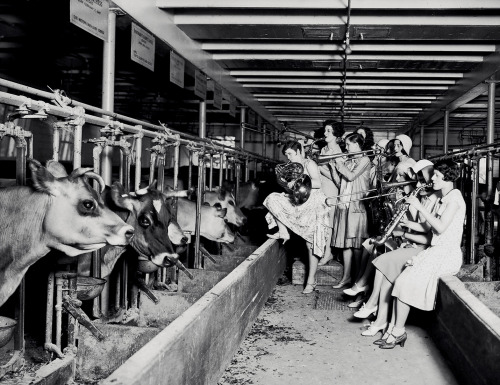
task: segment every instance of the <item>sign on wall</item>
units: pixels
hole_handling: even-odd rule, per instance
[[[70,22],[75,25],[97,37],[105,41],[108,41],[108,20],[109,4],[108,0],[70,0]]]
[[[185,60],[180,56],[173,51],[170,51],[170,81],[175,84],[184,89],[184,80]]]
[[[153,35],[136,24],[132,22],[131,35],[131,60],[136,62],[142,65],[152,71],[154,71],[155,49],[155,39],[154,35]]]
[[[214,91],[213,104],[214,108],[221,109],[222,109],[222,88],[219,84],[215,83],[214,84]]]
[[[204,100],[206,100],[207,84],[207,79],[205,74],[197,69],[195,71],[195,86],[194,91],[195,95],[203,99]]]

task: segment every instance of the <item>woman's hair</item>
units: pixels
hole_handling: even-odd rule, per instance
[[[396,151],[394,149],[395,147],[395,142],[396,140],[400,141],[401,145],[402,145],[401,141],[399,139],[395,139],[395,138],[389,141],[386,146],[386,152],[390,154],[392,154]],[[409,156],[406,151],[402,147],[401,152],[403,154]]]
[[[357,128],[355,132],[356,134],[358,130],[361,129],[364,131],[365,131],[366,135],[364,138],[364,144],[362,149],[363,151],[372,149],[372,147],[375,143],[374,139],[374,135],[372,131],[369,127],[362,126],[362,127]]]
[[[329,119],[330,120],[325,120],[323,123],[323,127],[317,130],[318,136],[319,138],[324,137],[325,131],[325,127],[329,125],[331,126],[333,131],[333,135],[338,138],[341,138],[344,134],[345,132],[344,127],[342,122],[337,121]]]
[[[302,147],[300,143],[294,140],[288,140],[283,147],[282,150],[283,155],[285,155],[285,151],[288,149],[291,149],[295,151],[302,151]]]
[[[352,143],[357,143],[362,150],[364,143],[364,139],[362,135],[357,133],[351,133],[345,137],[345,141],[347,142],[348,141]]]
[[[459,178],[460,174],[460,169],[458,164],[451,160],[443,160],[437,161],[434,165],[434,170],[438,170],[439,172],[443,174],[443,181],[454,182]]]

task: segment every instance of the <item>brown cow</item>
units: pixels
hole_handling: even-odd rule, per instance
[[[68,176],[57,178],[37,161],[31,160],[29,164],[32,173],[33,187],[23,186],[8,187],[0,190],[0,307],[15,290],[29,267],[53,249],[61,251],[71,257],[99,249],[107,244],[116,245],[125,245],[130,242],[134,233],[134,229],[106,207],[100,196],[89,185],[88,178],[97,180],[102,189],[105,181],[90,169],[80,168],[75,170]],[[56,161],[51,166],[63,169]]]

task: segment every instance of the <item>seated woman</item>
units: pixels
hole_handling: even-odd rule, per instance
[[[305,292],[312,292],[316,286],[315,277],[318,261],[324,254],[325,248],[330,240],[331,228],[328,212],[329,208],[325,203],[326,196],[320,190],[321,186],[320,175],[317,164],[312,160],[303,157],[301,144],[296,141],[288,141],[284,146],[282,152],[290,162],[296,162],[303,165],[304,171],[311,179],[312,190],[306,202],[300,205],[294,205],[285,193],[272,193],[264,200],[264,206],[270,211],[266,216],[270,228],[278,226],[278,233],[267,235],[271,238],[287,240],[290,238],[287,228],[304,238],[308,245],[309,272]],[[291,181],[288,185],[291,189],[295,181]]]
[[[340,188],[339,202],[335,209],[334,226],[332,240],[332,246],[343,249],[344,270],[342,280],[333,288],[341,288],[351,284],[351,267],[353,258],[360,258],[361,254],[361,247],[364,240],[368,238],[367,221],[367,213],[364,204],[360,199],[364,197],[369,187],[370,168],[371,164],[370,159],[366,156],[360,155],[356,155],[344,161],[340,158],[334,159],[330,162],[334,167],[332,174],[336,183]],[[354,133],[347,136],[345,141],[348,153],[360,152],[364,143],[363,138],[360,134]]]
[[[391,295],[392,286],[395,280],[403,270],[408,259],[416,255],[430,245],[431,235],[430,226],[422,216],[409,211],[407,218],[403,217],[393,233],[393,237],[401,237],[404,241],[399,248],[381,255],[371,263],[376,269],[372,294],[366,303],[354,316],[358,318],[367,318],[370,314],[378,311],[377,318],[362,335],[367,336],[373,336],[380,330],[384,330],[387,326],[388,316],[392,300]],[[412,168],[418,179],[417,187],[421,187],[430,182],[433,172],[433,167],[431,162],[427,160],[419,160]],[[437,194],[430,189],[420,189],[419,195],[422,205],[432,213],[438,198]]]
[[[392,313],[391,322],[384,337],[380,342],[379,348],[386,349],[391,349],[398,345],[404,346],[407,336],[405,329],[405,324],[411,307],[415,307],[425,311],[429,311],[434,309],[439,276],[457,274],[462,264],[462,253],[460,248],[462,237],[466,207],[465,202],[460,191],[454,188],[454,182],[459,176],[459,167],[452,160],[437,162],[434,166],[434,173],[432,178],[433,189],[441,193],[441,197],[436,204],[435,215],[423,206],[416,197],[409,197],[407,201],[427,222],[431,226],[432,234],[431,246],[406,262],[406,267],[396,280],[391,295],[395,297]]]

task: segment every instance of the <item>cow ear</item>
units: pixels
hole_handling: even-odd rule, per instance
[[[48,160],[46,163],[46,167],[49,172],[56,178],[60,178],[69,176],[64,166],[60,163],[56,161],[52,160]]]
[[[226,191],[224,189],[221,189],[219,190],[218,199],[222,201],[225,199],[226,195]]]
[[[221,218],[224,218],[226,216],[227,212],[227,208],[225,208],[221,209],[217,208],[217,216]]]
[[[133,199],[128,193],[126,193],[122,185],[118,182],[114,182],[111,188],[111,197],[114,203],[119,207],[128,210],[132,213],[134,208],[132,203]]]
[[[33,185],[36,190],[42,192],[52,195],[56,196],[60,193],[55,184],[55,178],[46,168],[41,165],[41,163],[33,159],[29,160],[29,166],[32,173]]]

